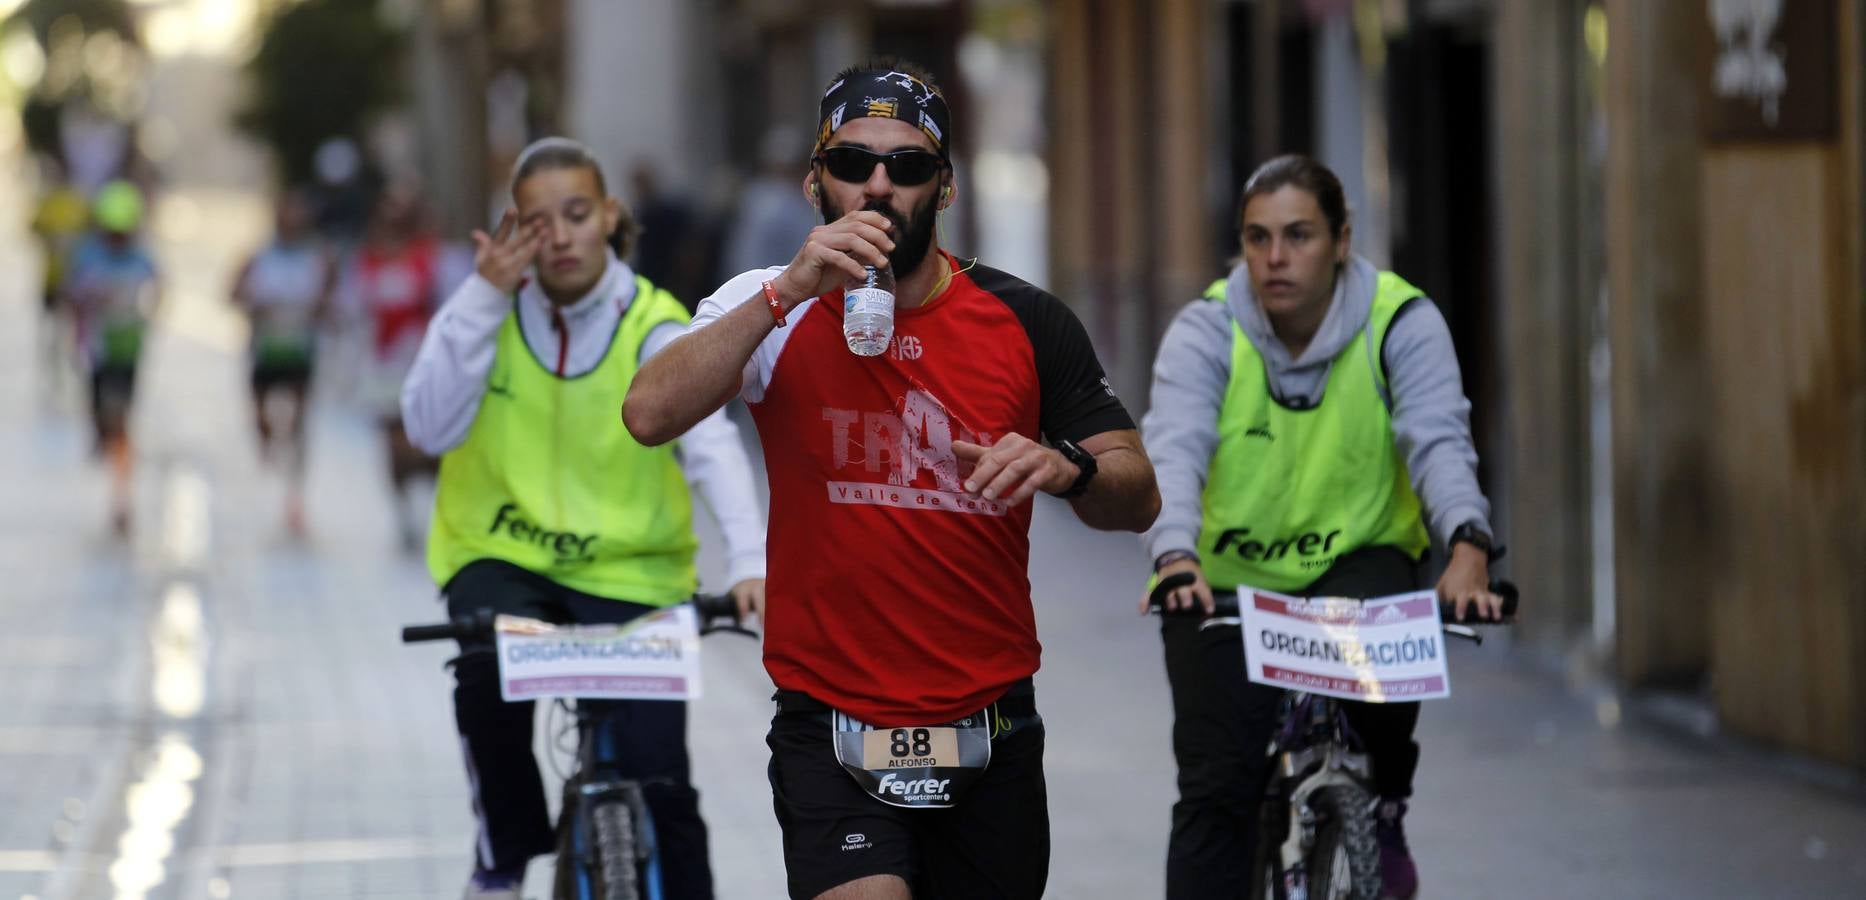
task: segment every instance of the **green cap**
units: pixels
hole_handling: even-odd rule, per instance
[[[127,233],[135,230],[141,223],[144,213],[144,201],[142,193],[133,183],[125,180],[114,180],[101,187],[93,200],[92,209],[93,221],[97,227],[111,232]]]

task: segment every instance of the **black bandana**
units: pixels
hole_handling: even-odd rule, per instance
[[[829,86],[822,99],[820,107],[820,125],[813,153],[822,149],[832,135],[848,118],[885,117],[904,121],[918,128],[931,139],[941,158],[949,158],[950,113],[945,100],[938,91],[911,75],[898,71],[869,70],[852,75]]]

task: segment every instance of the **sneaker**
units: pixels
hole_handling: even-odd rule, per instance
[[[1375,832],[1380,851],[1380,867],[1383,889],[1382,900],[1410,900],[1417,895],[1418,879],[1416,868],[1408,847],[1403,827],[1403,818],[1407,810],[1406,802],[1389,799],[1380,801],[1376,814]]]
[[[521,900],[521,889],[523,874],[512,875],[483,871],[476,867],[462,895],[462,900]]]

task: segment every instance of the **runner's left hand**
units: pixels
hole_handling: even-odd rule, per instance
[[[732,586],[729,591],[735,603],[741,624],[745,623],[754,615],[762,624],[765,606],[765,578],[750,578],[741,581]]]
[[[1039,490],[1053,493],[1066,490],[1073,484],[1080,471],[1059,452],[1014,432],[1004,436],[989,448],[979,444],[955,440],[951,448],[959,460],[974,465],[972,473],[966,476],[963,486],[966,493],[988,500],[1000,500],[1013,508],[1027,501]]]

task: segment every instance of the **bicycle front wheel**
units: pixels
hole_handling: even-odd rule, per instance
[[[1379,850],[1375,835],[1371,799],[1365,790],[1354,786],[1338,785],[1319,790],[1312,801],[1320,821],[1309,857],[1309,897],[1313,900],[1379,900],[1381,889]]]
[[[634,811],[624,798],[618,796],[601,801],[588,811],[595,844],[594,853],[595,896],[601,900],[642,900],[637,859],[636,821]]]

